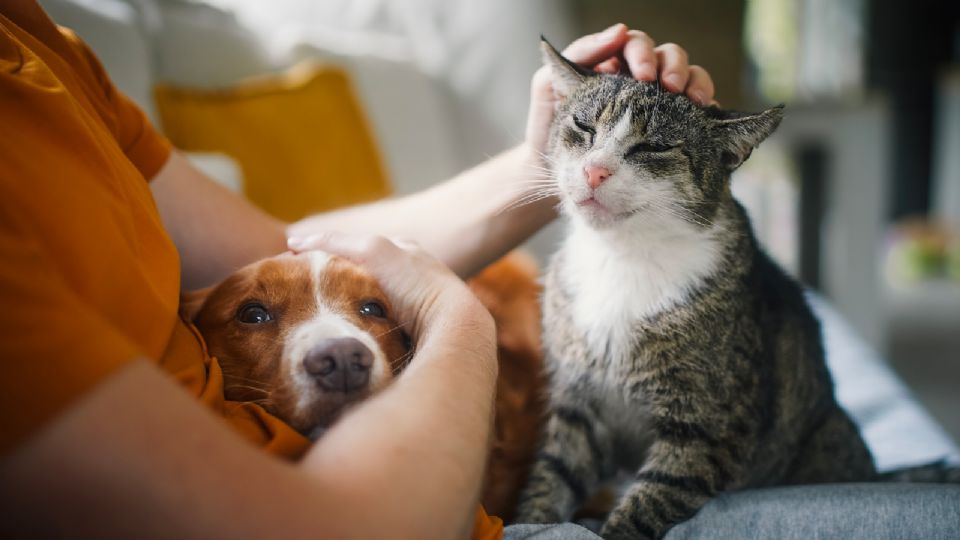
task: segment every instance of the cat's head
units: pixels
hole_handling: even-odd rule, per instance
[[[697,227],[708,227],[712,222],[719,204],[730,197],[729,186],[730,173],[746,160],[754,148],[775,130],[782,117],[782,105],[753,115],[697,105],[684,96],[663,90],[657,82],[640,82],[628,77],[593,73],[563,58],[545,39],[541,45],[544,62],[551,70],[551,79],[554,90],[561,98],[551,130],[548,157],[565,212],[594,228],[604,229],[635,221],[648,223],[677,218]]]

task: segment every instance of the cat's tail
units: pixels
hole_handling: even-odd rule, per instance
[[[879,474],[877,478],[877,482],[905,482],[928,483],[955,483],[960,484],[960,467],[947,463],[944,459],[931,463],[889,471]]]

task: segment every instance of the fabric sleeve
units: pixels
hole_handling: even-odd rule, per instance
[[[502,540],[504,535],[504,528],[502,520],[498,517],[488,515],[483,507],[478,505],[475,512],[473,532],[471,538],[473,540]]]
[[[0,363],[3,373],[0,383],[0,409],[3,413],[3,428],[0,432],[0,455],[4,454],[80,396],[119,368],[143,353],[100,316],[84,305],[69,288],[47,258],[39,242],[31,236],[13,205],[0,201],[0,277]]]
[[[77,53],[87,64],[99,83],[111,109],[114,120],[112,127],[115,137],[126,155],[148,181],[152,179],[166,162],[171,152],[171,144],[166,138],[158,133],[142,109],[114,86],[107,73],[96,56],[84,42],[73,31],[59,26],[60,31]]]

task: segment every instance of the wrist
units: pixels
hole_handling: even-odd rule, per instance
[[[423,322],[423,330],[417,340],[416,347],[418,353],[426,353],[425,358],[458,358],[458,363],[463,361],[465,357],[473,363],[496,366],[496,330],[494,321],[488,310],[465,287],[463,292],[457,292],[458,298],[447,299],[443,307],[435,309]]]
[[[548,162],[545,157],[545,149],[527,140],[523,140],[515,149],[522,162],[528,167],[534,167],[534,169],[527,170],[538,171],[548,168]]]

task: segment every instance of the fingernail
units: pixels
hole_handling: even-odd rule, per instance
[[[303,248],[306,244],[307,238],[292,236],[287,239],[287,244],[288,248],[295,251]]]
[[[613,38],[619,33],[622,23],[616,23],[603,31],[595,37],[600,41],[607,41]]]

